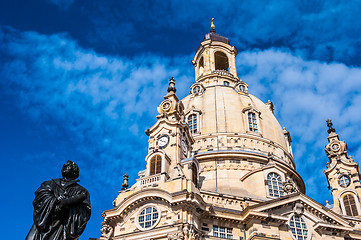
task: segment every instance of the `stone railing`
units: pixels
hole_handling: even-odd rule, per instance
[[[234,77],[232,76],[234,75],[229,72],[225,70],[213,70],[212,73],[224,76],[224,75],[227,76]]]
[[[154,175],[137,179],[137,182],[139,186],[145,186],[154,184],[159,182],[163,179],[161,174],[156,174],[158,175]]]
[[[195,142],[193,146],[193,150],[199,153],[205,151],[228,150],[245,150],[267,154],[271,154],[276,157],[284,161],[289,165],[293,165],[292,161],[292,157],[285,149],[278,145],[266,139],[259,137],[255,137],[253,138],[248,136],[236,135],[228,136],[230,135],[222,135],[218,136],[199,136],[195,137]]]

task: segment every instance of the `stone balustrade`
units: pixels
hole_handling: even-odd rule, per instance
[[[138,186],[145,186],[154,184],[162,181],[162,175],[160,174],[156,174],[158,175],[154,175],[137,179]]]
[[[271,154],[281,160],[285,161],[288,165],[293,166],[293,157],[281,146],[268,140],[261,137],[245,135],[232,135],[204,136],[195,136],[195,142],[193,146],[193,151],[196,152],[214,151],[219,150],[245,150],[266,154],[266,155]]]

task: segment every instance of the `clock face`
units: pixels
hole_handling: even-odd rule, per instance
[[[182,150],[184,153],[185,155],[187,152],[187,145],[185,141],[183,139],[181,142],[181,146]]]
[[[162,148],[166,147],[169,141],[169,137],[168,135],[164,135],[162,136],[158,139],[157,143],[160,148]]]

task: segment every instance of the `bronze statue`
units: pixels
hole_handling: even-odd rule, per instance
[[[63,165],[62,172],[63,179],[54,179],[42,183],[35,193],[35,198],[33,202],[34,210],[33,218],[34,223],[25,240],[73,240],[78,239],[83,232],[87,222],[90,219],[91,211],[90,199],[88,191],[83,187],[78,184],[79,170],[78,166],[73,162],[69,160]]]

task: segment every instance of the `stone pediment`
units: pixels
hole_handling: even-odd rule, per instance
[[[143,205],[148,202],[163,202],[166,206],[186,205],[205,211],[207,204],[203,200],[201,196],[192,192],[185,190],[171,193],[165,190],[151,187],[151,188],[139,190],[121,199],[119,203],[113,209],[107,210],[103,212],[104,222],[108,224],[123,218],[130,212],[141,205]],[[118,200],[116,198],[115,202]],[[119,194],[122,195],[122,193]]]
[[[313,228],[316,230],[332,229],[338,231],[345,231],[347,232],[352,231],[352,223],[348,221],[336,213],[317,202],[316,201],[301,193],[297,193],[269,201],[251,206],[248,206],[242,213],[245,224],[255,217],[260,218],[267,216],[266,220],[268,221],[286,223],[291,215],[295,214],[298,215],[303,215],[310,219],[313,223]]]

